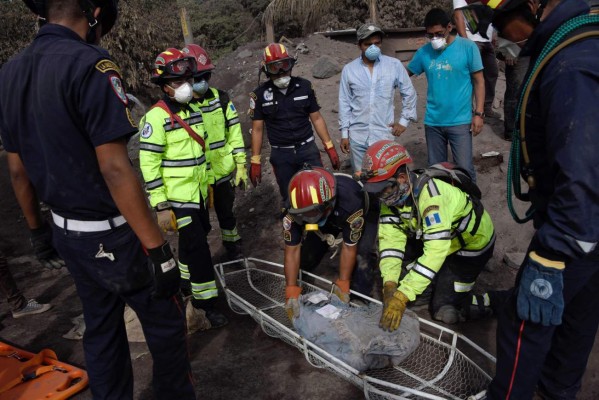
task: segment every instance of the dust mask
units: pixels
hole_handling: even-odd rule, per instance
[[[366,50],[364,54],[368,60],[369,59],[371,61],[375,61],[380,57],[381,53],[381,51],[379,47],[374,44],[371,44]]]
[[[172,98],[177,102],[181,104],[187,104],[193,97],[193,89],[191,83],[186,82],[180,86],[176,89],[171,87],[174,91],[174,95]]]
[[[279,88],[282,89],[284,89],[288,87],[290,82],[291,77],[289,76],[284,76],[273,80],[274,85]]]
[[[410,183],[403,183],[401,184],[395,185],[395,190],[390,193],[384,197],[381,197],[381,201],[386,205],[390,207],[393,206],[403,206],[408,198],[410,193]]]
[[[436,37],[431,40],[431,44],[434,50],[438,50],[436,51],[442,50],[444,49],[447,43],[445,37],[439,38]]]
[[[497,51],[503,54],[507,58],[517,58],[521,50],[520,46],[517,44],[525,41],[518,42],[518,43],[510,41],[500,37],[498,37],[497,40],[497,48],[496,46]]]
[[[193,84],[193,92],[194,92],[199,95],[202,96],[206,93],[209,87],[209,86],[208,82],[204,79],[202,79],[202,80]]]

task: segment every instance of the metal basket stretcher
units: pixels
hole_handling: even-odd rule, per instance
[[[296,333],[285,312],[285,281],[282,265],[259,259],[249,258],[215,265],[216,274],[224,290],[230,308],[236,313],[250,315],[261,327],[266,334],[296,347],[302,352],[309,363],[318,368],[325,368],[361,388],[366,399],[466,399],[470,400],[483,399],[495,367],[495,358],[465,336],[420,317],[420,345],[410,356],[399,365],[382,369],[370,370],[361,373]],[[299,282],[304,294],[319,290],[331,291],[333,282],[308,272],[300,271]],[[380,301],[352,292],[363,301],[382,305]]]

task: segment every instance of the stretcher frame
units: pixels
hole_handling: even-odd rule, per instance
[[[373,400],[384,399],[397,400],[421,398],[436,400],[444,399],[461,400],[477,400],[486,398],[486,388],[494,372],[496,358],[467,337],[428,320],[420,318],[421,343],[415,352],[399,365],[392,368],[360,372],[296,333],[284,310],[284,278],[282,265],[261,259],[247,258],[214,265],[217,277],[225,293],[230,308],[237,313],[251,316],[267,335],[281,340],[299,349],[311,365],[318,368],[325,368],[362,389],[366,399]],[[298,285],[302,286],[304,294],[317,290],[332,291],[332,282],[319,276],[300,270]],[[355,296],[366,302],[375,303],[382,306],[380,301],[352,291]],[[244,297],[241,293],[249,290]]]

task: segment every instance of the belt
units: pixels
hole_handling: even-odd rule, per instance
[[[52,212],[52,218],[54,223],[59,227],[67,231],[90,232],[98,232],[110,230],[126,223],[126,219],[121,215],[110,219],[98,221],[88,221],[69,219],[64,218],[59,215]]]
[[[314,141],[314,136],[312,136],[306,140],[294,145],[286,146],[281,146],[271,145],[272,148],[283,149],[288,149],[300,147],[304,145],[313,141]]]

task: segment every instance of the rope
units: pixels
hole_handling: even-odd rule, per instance
[[[521,167],[521,155],[524,160],[529,188],[534,188],[534,177],[529,169],[529,162],[525,136],[525,120],[520,118],[527,105],[529,96],[533,83],[549,60],[559,51],[571,43],[589,36],[597,36],[599,32],[589,33],[578,35],[563,43],[564,38],[575,30],[585,26],[599,24],[599,15],[590,14],[576,17],[567,21],[558,28],[552,35],[545,45],[526,80],[516,111],[516,121],[520,121],[519,127],[514,130],[509,162],[508,161],[507,200],[508,208],[513,219],[518,223],[522,224],[532,219],[535,209],[532,204],[523,217],[519,217],[513,206],[512,191],[519,200],[530,201],[528,193],[522,194],[520,175]]]

